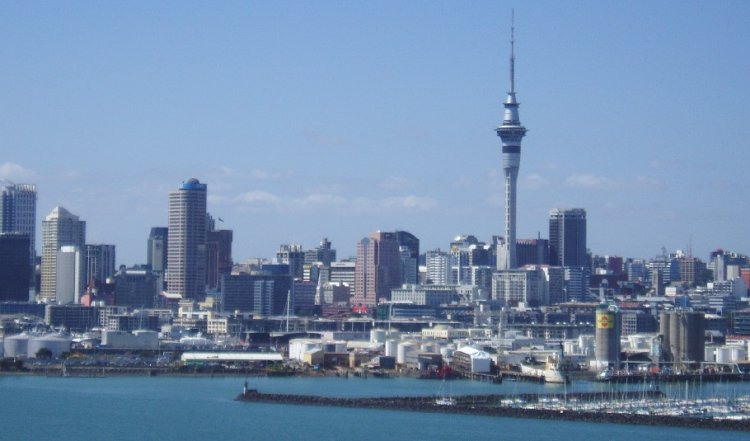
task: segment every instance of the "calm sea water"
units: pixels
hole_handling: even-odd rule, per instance
[[[679,437],[680,441],[734,438],[747,439],[746,433],[506,418],[498,418],[372,410],[243,403],[232,400],[241,390],[244,378],[168,377],[51,378],[50,377],[0,377],[0,439],[72,441],[89,440],[275,440],[409,440],[454,441],[458,439],[513,440],[521,439],[544,440],[605,439],[609,441]],[[249,378],[250,386],[265,392],[315,394],[336,396],[437,395],[444,386],[441,382],[409,379],[309,378]],[[565,390],[608,390],[609,386],[596,383],[580,382],[568,387],[509,382],[500,385],[463,381],[447,382],[452,394],[482,393],[561,392]],[[750,384],[708,384],[689,388],[688,394],[728,395],[750,393]],[[668,392],[679,395],[685,394],[683,385],[673,385]]]

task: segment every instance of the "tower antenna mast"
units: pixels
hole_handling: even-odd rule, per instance
[[[515,93],[515,68],[514,63],[515,65],[514,48],[514,10],[512,10],[511,25],[511,42],[510,40],[511,45],[510,66],[510,73],[511,93]]]

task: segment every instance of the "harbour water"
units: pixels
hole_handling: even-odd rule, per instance
[[[468,436],[493,440],[516,439],[554,440],[583,439],[631,440],[635,438],[678,437],[682,440],[713,440],[725,437],[745,437],[743,433],[674,428],[439,414],[430,414],[381,410],[296,406],[237,402],[233,399],[241,390],[245,377],[137,377],[65,378],[0,376],[0,417],[3,439],[69,441],[87,439],[130,440],[241,440],[356,439],[360,441],[391,439],[429,440],[434,441],[464,439]],[[372,379],[326,377],[322,378],[248,378],[250,386],[265,392],[337,396],[437,395],[444,386],[440,382],[405,378]],[[618,386],[598,383],[578,382],[568,386],[509,382],[499,385],[466,381],[450,381],[448,391],[453,394],[512,393],[558,393],[577,390],[611,390],[614,398],[616,391],[640,386]],[[669,385],[668,394],[687,397],[744,395],[750,393],[748,383],[714,384]]]

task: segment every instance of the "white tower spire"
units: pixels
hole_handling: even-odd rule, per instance
[[[514,14],[512,12],[511,35],[510,76],[511,88],[504,104],[504,115],[502,124],[495,130],[501,139],[502,147],[502,159],[505,178],[504,182],[505,204],[505,231],[503,248],[498,253],[498,269],[510,269],[516,267],[516,192],[518,172],[520,161],[521,142],[526,133],[526,129],[520,122],[518,110],[519,105],[515,95]]]

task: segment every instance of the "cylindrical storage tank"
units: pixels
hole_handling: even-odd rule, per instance
[[[371,329],[370,334],[370,342],[373,343],[384,343],[386,338],[386,331],[382,329]]]
[[[386,340],[385,347],[385,355],[391,357],[395,357],[397,354],[397,350],[398,342],[397,340],[389,339],[391,340]]]
[[[715,357],[716,357],[715,353],[717,348],[715,347],[706,347],[704,351],[704,361],[709,362],[714,362],[716,361]]]
[[[6,336],[4,340],[4,357],[14,357],[23,358],[27,356],[28,350],[29,335],[24,333],[10,336],[11,337]]]
[[[682,331],[683,341],[682,348],[684,356],[683,361],[695,363],[703,362],[705,343],[705,317],[703,313],[695,312],[690,311],[683,314],[682,323]]]
[[[744,347],[732,347],[732,362],[735,363],[744,361],[747,357],[747,353]]]
[[[720,364],[724,364],[731,363],[732,352],[731,348],[727,347],[720,347],[716,349],[716,362]]]
[[[403,342],[398,344],[397,350],[396,363],[404,365],[408,356],[413,350],[415,345],[410,342]]]
[[[664,361],[671,361],[672,359],[670,344],[671,316],[671,314],[666,311],[662,311],[660,314],[659,327],[659,333],[662,337],[662,357]]]
[[[682,333],[681,320],[680,313],[669,313],[669,348],[671,356],[673,362],[677,363],[683,360]]]
[[[620,341],[620,330],[621,328],[619,312],[613,308],[611,309],[605,305],[600,305],[596,311],[595,350],[595,357],[598,365],[602,367],[611,366],[617,368],[619,364],[621,346]]]
[[[49,350],[51,353],[53,358],[59,358],[64,352],[70,352],[72,340],[70,337],[54,334],[49,334],[44,336],[30,338],[28,342],[28,356],[31,358],[36,356],[40,350],[45,349]]]

